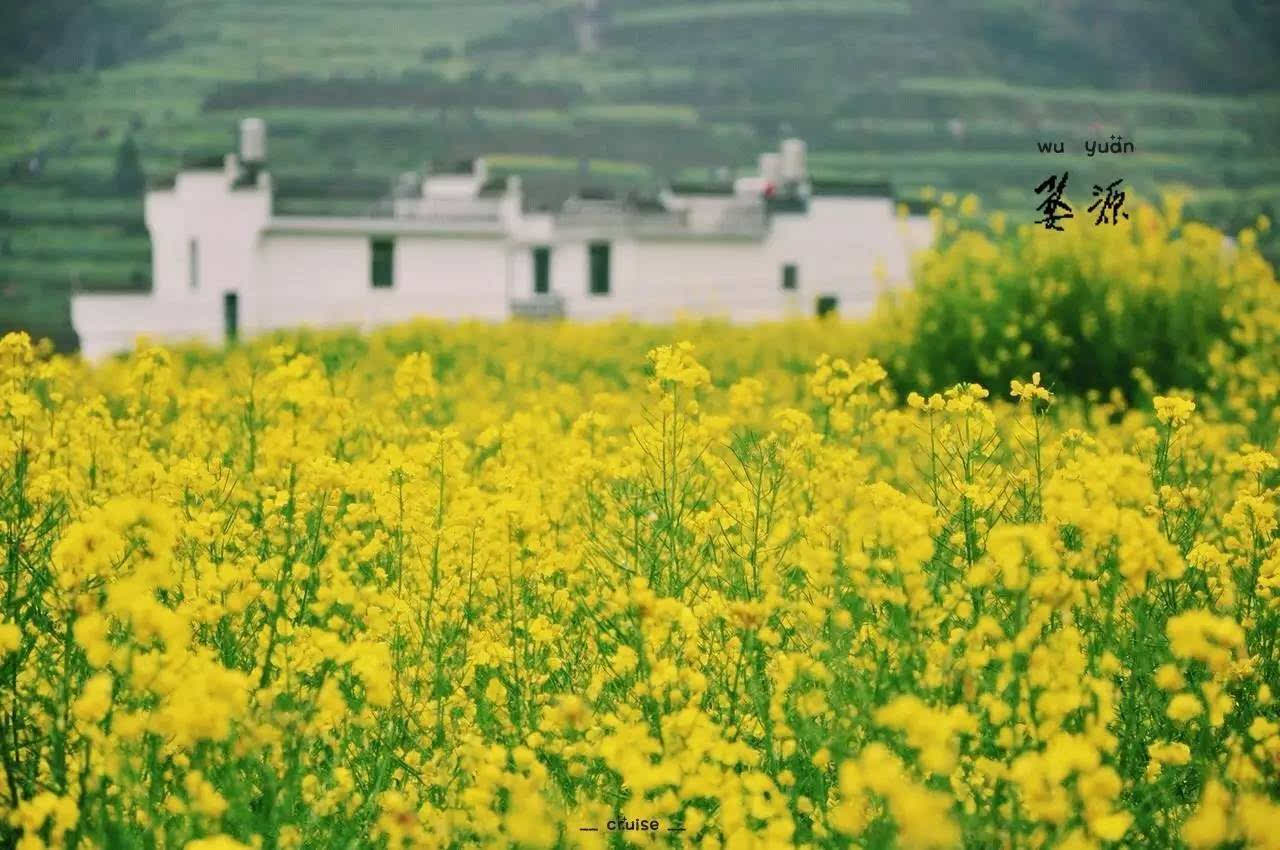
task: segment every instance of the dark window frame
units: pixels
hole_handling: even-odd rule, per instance
[[[782,268],[782,272],[781,289],[788,291],[793,291],[798,290],[799,278],[799,271],[798,264],[794,263],[785,263]]]
[[[828,294],[817,296],[815,304],[816,315],[820,318],[833,317],[838,317],[839,300],[838,296]]]
[[[375,237],[370,240],[370,286],[375,289],[389,289],[394,287],[395,251],[395,240],[391,237]]]
[[[551,290],[551,262],[552,250],[550,246],[540,245],[532,248],[533,275],[533,294],[549,294]]]
[[[606,296],[612,293],[612,247],[610,242],[590,242],[588,246],[588,293],[593,296]]]

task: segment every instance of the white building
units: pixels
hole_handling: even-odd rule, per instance
[[[737,321],[770,320],[834,309],[845,315],[863,314],[889,281],[906,281],[910,254],[931,242],[931,225],[927,216],[900,216],[889,192],[815,184],[808,179],[804,143],[789,139],[778,153],[761,155],[759,175],[738,179],[731,187],[674,187],[652,201],[572,198],[553,212],[529,210],[519,178],[491,179],[481,159],[460,173],[407,175],[392,201],[369,217],[314,217],[273,214],[272,183],[265,166],[265,126],[255,118],[241,124],[241,153],[227,155],[220,168],[183,170],[171,187],[146,193],[145,217],[152,241],[152,290],[141,294],[74,294],[70,311],[85,356],[94,357],[132,348],[136,337],[213,342],[286,327],[352,325],[367,328],[420,316],[501,320],[516,316],[557,316],[588,320],[621,315],[644,321],[667,321],[681,314],[722,316]]]

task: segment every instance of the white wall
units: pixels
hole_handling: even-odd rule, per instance
[[[144,212],[152,243],[152,291],[148,294],[76,294],[71,301],[72,322],[80,339],[82,352],[90,358],[132,348],[137,335],[145,335],[158,340],[221,343],[224,337],[223,298],[228,291],[239,294],[241,329],[251,329],[249,312],[257,269],[257,237],[270,215],[271,191],[269,178],[263,174],[256,186],[231,189],[236,165],[231,161],[225,169],[190,171],[179,174],[172,189],[152,191],[145,196]],[[194,282],[192,278],[191,241],[197,244]]]
[[[86,358],[95,359],[117,352],[131,350],[137,338],[144,335],[156,341],[201,341],[213,344],[222,343],[223,327],[221,300],[193,309],[192,300],[161,300],[149,294],[73,294],[71,301],[71,318],[80,340],[81,352]]]
[[[728,210],[737,205],[742,205],[743,201],[732,195],[715,196],[709,195],[696,195],[682,198],[681,206],[688,211],[688,219],[690,226],[696,230],[710,231],[717,227]]]
[[[177,177],[173,190],[148,192],[145,201],[145,215],[153,246],[153,292],[162,299],[187,297],[192,294],[189,257],[191,240],[198,244],[198,271],[195,292],[207,290],[219,298],[226,291],[244,292],[254,278],[253,249],[259,233],[270,217],[271,197],[269,178],[264,175],[259,186],[231,189],[228,171],[185,171]]]
[[[368,238],[354,235],[317,234],[298,235],[269,233],[263,235],[257,248],[257,269],[254,288],[242,305],[242,320],[248,330],[255,331],[284,328],[294,325],[326,326],[337,325],[361,325],[364,320],[364,302],[370,293],[370,250]]]
[[[419,317],[503,319],[508,315],[507,282],[509,274],[508,244],[496,235],[476,238],[401,234],[394,237],[393,284],[390,288],[373,288],[370,275],[373,234],[270,233],[264,235],[257,253],[259,266],[255,289],[243,308],[247,327],[257,330],[289,327],[302,324],[315,326],[354,325],[370,327]]]
[[[172,190],[147,194],[146,217],[153,244],[153,292],[148,295],[81,295],[73,297],[72,318],[87,357],[129,348],[139,332],[163,339],[223,340],[223,294],[238,292],[241,334],[302,325],[371,327],[418,317],[504,319],[510,315],[510,301],[533,295],[533,246],[551,246],[551,291],[563,298],[568,318],[589,320],[621,315],[644,321],[667,321],[682,314],[724,316],[740,322],[814,314],[818,296],[836,295],[842,316],[866,314],[882,290],[909,278],[911,252],[927,247],[933,237],[931,220],[923,216],[899,219],[889,198],[811,197],[807,214],[775,213],[765,239],[659,237],[577,228],[555,232],[555,218],[549,214],[519,215],[514,195],[506,199],[501,223],[456,234],[431,231],[404,220],[270,218],[270,179],[263,175],[257,187],[230,189],[230,170],[183,173]],[[370,281],[371,239],[395,231],[393,287],[375,290]],[[589,293],[588,245],[597,240],[611,245],[611,291],[604,296]],[[782,267],[789,262],[799,266],[799,286],[796,292],[782,290]],[[191,238],[199,240],[198,286],[191,287],[188,249]],[[714,199],[690,211],[694,218],[714,218],[727,199]],[[875,278],[877,263],[884,265],[886,282]]]
[[[501,235],[484,237],[422,236],[401,236],[396,239],[394,289],[399,295],[395,307],[382,300],[370,317],[379,322],[404,321],[401,304],[414,315],[453,319],[470,318],[500,320],[508,316],[508,280],[510,273],[507,242]]]
[[[586,240],[579,238],[571,240],[558,240],[552,247],[550,289],[564,299],[566,316],[576,319],[597,319],[612,315],[628,315],[634,304],[636,289],[630,267],[633,262],[634,250],[629,242],[615,239]],[[610,268],[610,293],[606,295],[594,295],[589,292],[589,245],[591,241],[607,242],[611,245]]]
[[[839,300],[838,312],[844,316],[859,316],[868,313],[885,286],[874,274],[878,262],[883,264],[888,282],[905,279],[908,274],[912,243],[919,229],[914,234],[910,223],[897,218],[892,199],[817,196],[810,199],[808,215],[778,214],[773,217],[773,227],[767,240],[769,260],[780,280],[781,268],[785,263],[796,263],[799,274],[795,302],[806,314],[813,315],[819,295],[835,295]]]
[[[667,321],[681,314],[718,316],[740,320],[776,318],[784,306],[777,287],[781,280],[765,266],[765,246],[757,241],[674,238],[602,238],[513,244],[509,250],[512,261],[511,293],[514,298],[529,298],[533,288],[532,247],[541,244],[551,245],[550,291],[563,299],[567,316],[576,319],[593,320],[622,315],[642,321]],[[609,294],[591,294],[588,245],[596,241],[609,243],[611,252],[611,284]]]
[[[176,297],[188,295],[188,230],[182,202],[175,191],[153,191],[146,195],[144,204],[145,218],[150,237],[152,262],[152,291],[158,295]]]
[[[776,284],[766,266],[765,246],[753,240],[647,240],[638,244],[638,259],[631,293],[635,300],[634,315],[656,321],[670,320],[681,314],[714,316],[742,321],[777,317],[780,305]]]
[[[551,293],[558,292],[555,266],[557,262],[558,248],[555,244],[554,217],[547,213],[521,214],[518,209],[511,209],[507,218],[509,240],[506,248],[508,269],[508,293],[512,299],[525,299],[532,296],[534,283],[533,252],[534,247],[551,247]]]

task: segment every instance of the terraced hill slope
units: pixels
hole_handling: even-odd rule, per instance
[[[250,113],[267,118],[281,211],[362,211],[386,193],[397,172],[436,159],[487,153],[499,169],[517,170],[545,183],[651,183],[665,178],[702,179],[715,169],[749,164],[756,153],[785,134],[809,140],[816,176],[850,180],[888,180],[909,197],[927,185],[982,194],[989,204],[1034,218],[1033,187],[1050,172],[1072,169],[1070,195],[1088,205],[1090,184],[1119,178],[1146,195],[1175,184],[1194,190],[1192,210],[1231,228],[1280,205],[1280,3],[1215,0],[18,0],[20,26],[10,30],[9,76],[0,79],[0,329],[22,326],[68,346],[67,293],[74,287],[145,288],[150,283],[141,201],[117,163],[123,137],[132,134],[150,179],[173,173],[184,159],[217,154],[232,146],[238,117]],[[1086,157],[1082,143],[1122,135],[1136,152],[1116,157]],[[13,32],[41,32],[43,49],[19,57]],[[1038,154],[1037,141],[1064,141],[1063,156]],[[54,27],[42,16],[55,7],[77,6]]]

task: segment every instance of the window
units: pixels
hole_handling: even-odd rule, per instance
[[[798,265],[789,263],[784,265],[782,271],[782,289],[787,290],[796,290],[798,287]]]
[[[610,243],[590,243],[589,248],[589,277],[590,293],[594,295],[605,295],[610,293]]]
[[[371,264],[370,275],[371,283],[374,288],[389,288],[393,286],[394,272],[394,241],[389,238],[376,238],[371,241]]]
[[[226,292],[223,301],[224,323],[224,336],[227,343],[234,343],[238,337],[238,294],[234,292]]]
[[[535,294],[544,294],[550,292],[550,271],[551,249],[545,246],[538,246],[533,249],[533,263],[534,271],[533,290]]]
[[[835,317],[838,305],[838,297],[830,295],[825,295],[818,297],[816,304],[816,313],[819,318],[826,317]]]
[[[189,244],[189,285],[190,289],[194,290],[198,288],[199,280],[199,262],[198,243],[196,239],[190,239]]]

